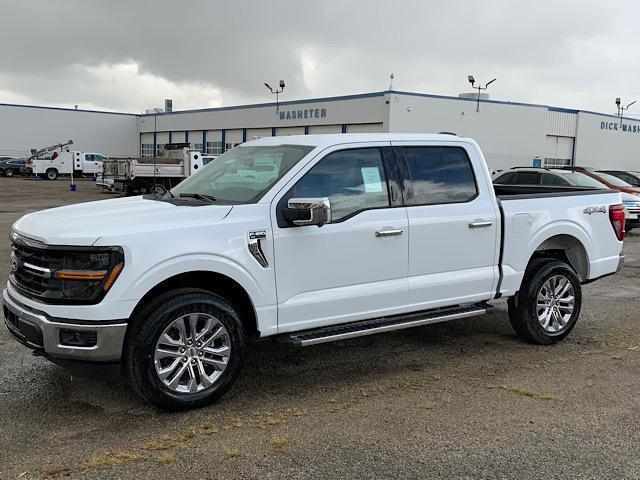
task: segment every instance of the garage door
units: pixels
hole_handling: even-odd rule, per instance
[[[347,133],[376,133],[383,132],[383,123],[373,123],[371,124],[353,124],[347,125]]]
[[[231,130],[226,130],[225,135],[225,151],[229,150],[239,144],[243,142],[243,130],[239,129],[229,129]]]
[[[309,134],[333,134],[342,132],[342,125],[317,125],[315,126],[309,126]]]
[[[146,157],[150,157],[154,154],[153,150],[154,144],[153,137],[153,133],[143,133],[140,137],[140,152],[141,156]]]
[[[295,135],[304,135],[305,131],[305,127],[281,127],[276,129],[276,136]]]
[[[255,128],[251,129],[247,129],[247,140],[251,140],[257,138],[272,136],[272,129],[270,128]]]

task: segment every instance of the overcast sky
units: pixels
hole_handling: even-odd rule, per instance
[[[272,101],[262,82],[287,81],[283,100],[379,91],[389,88],[389,73],[395,73],[394,89],[456,96],[469,89],[467,74],[483,82],[498,77],[489,90],[493,99],[529,102],[615,113],[614,97],[620,96],[626,104],[640,98],[640,0],[481,0],[341,0],[226,0],[0,0],[3,18],[0,36],[0,103],[22,103],[136,112],[163,104],[163,98],[174,98],[174,110]],[[640,116],[640,102],[628,112]]]

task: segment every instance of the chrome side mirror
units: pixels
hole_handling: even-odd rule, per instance
[[[291,220],[295,226],[315,225],[321,226],[330,223],[332,218],[330,200],[326,197],[319,198],[295,198],[289,199],[287,205],[289,210],[307,211],[308,215],[307,218]]]

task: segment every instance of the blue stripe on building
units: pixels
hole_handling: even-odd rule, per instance
[[[244,128],[243,129],[242,139],[243,143],[247,141],[247,130],[248,129]]]
[[[222,145],[221,149],[221,153],[224,153],[226,149],[226,131],[227,130],[223,129],[221,131],[221,141]]]
[[[271,134],[272,136],[276,136],[276,127],[272,127],[271,132],[272,132]]]
[[[347,126],[346,124],[342,124],[341,134],[342,133],[347,133]]]
[[[305,126],[304,129],[304,134],[307,135],[309,134],[309,126]]]
[[[157,156],[157,134],[154,130],[153,135],[153,156]]]

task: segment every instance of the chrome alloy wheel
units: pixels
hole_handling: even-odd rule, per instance
[[[536,311],[539,323],[546,332],[550,334],[557,334],[563,331],[568,325],[572,315],[575,305],[575,294],[573,286],[567,277],[560,275],[556,275],[549,278],[543,285],[538,293]]]
[[[182,316],[170,323],[160,336],[155,347],[154,362],[156,372],[159,378],[170,390],[180,393],[195,393],[205,390],[213,385],[226,369],[231,351],[231,342],[227,329],[219,320],[210,314],[200,313],[191,313]]]

